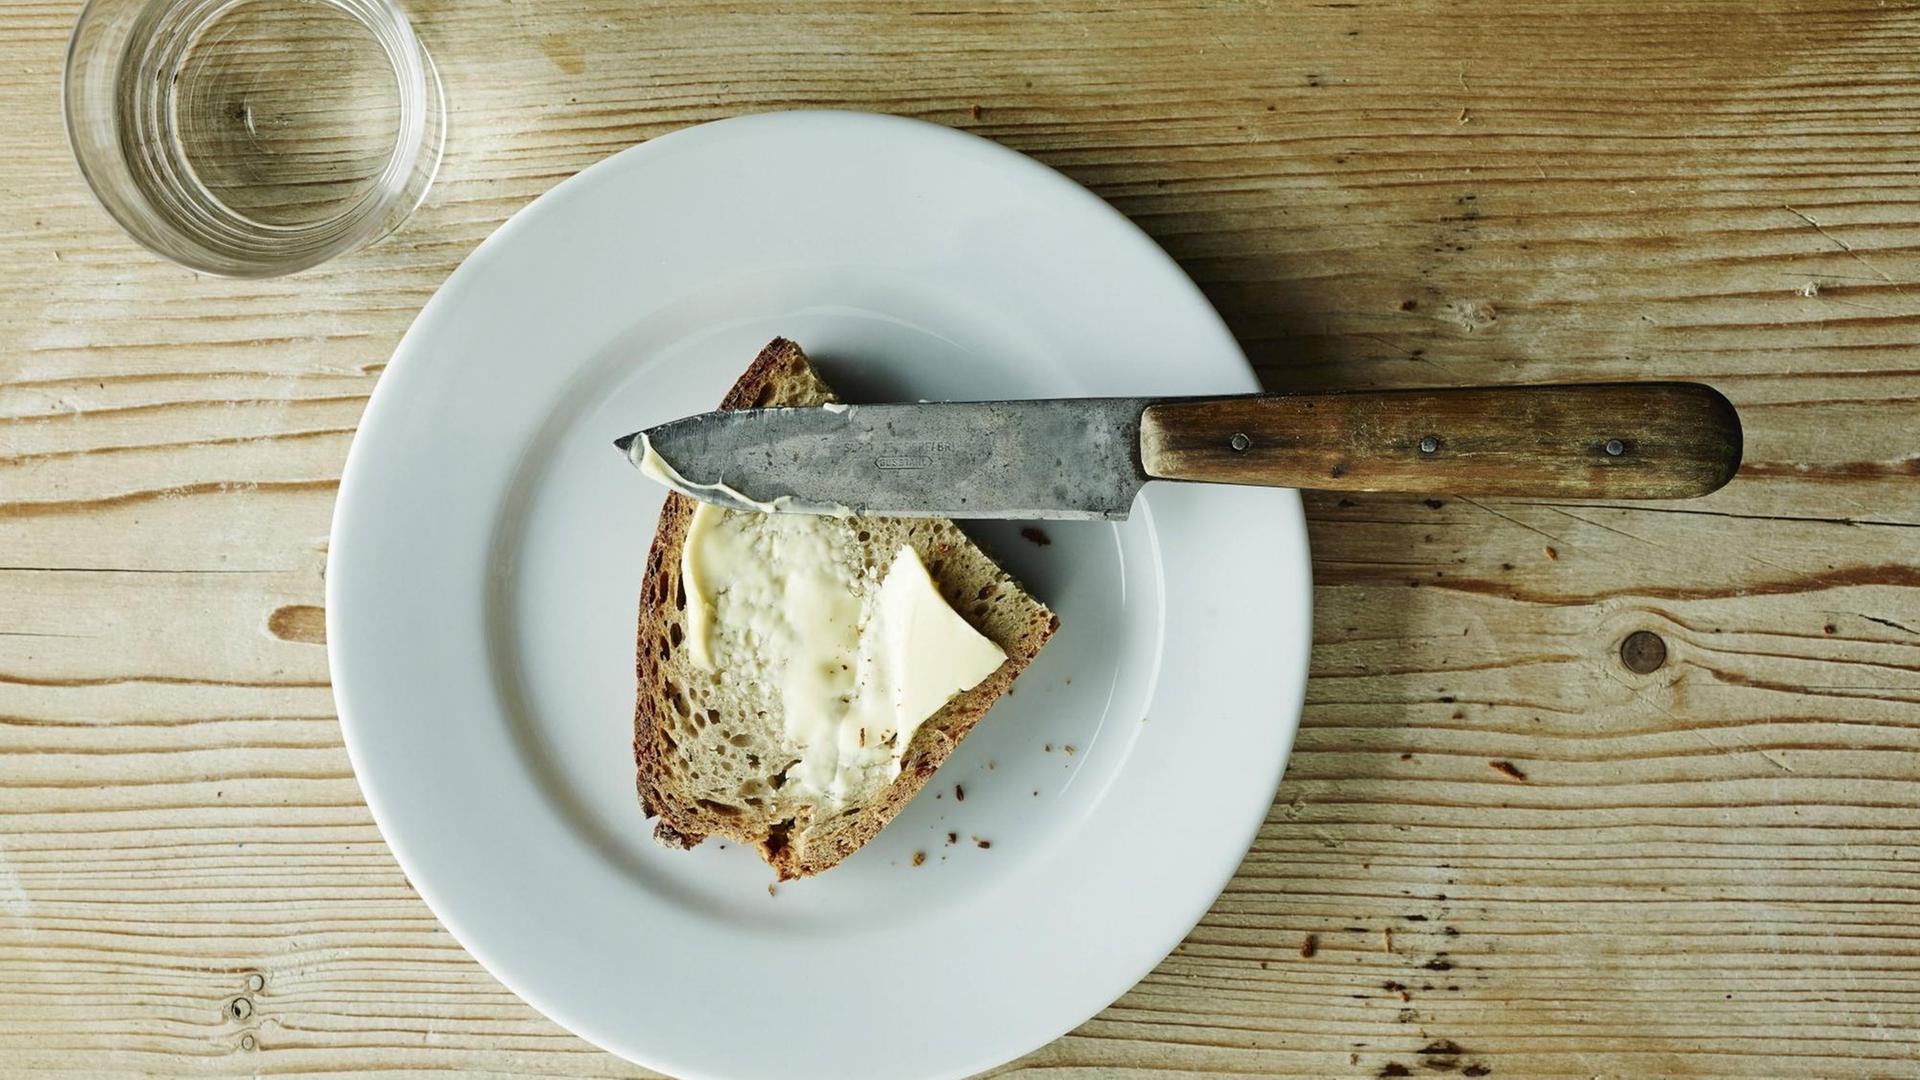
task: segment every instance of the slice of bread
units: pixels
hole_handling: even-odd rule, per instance
[[[634,738],[638,797],[660,843],[686,849],[713,835],[756,847],[781,881],[818,873],[838,864],[874,837],[922,787],[1055,631],[1059,620],[1003,571],[952,522],[944,519],[855,518],[848,521],[866,580],[877,580],[903,545],[913,546],[950,607],[1008,656],[998,669],[972,688],[956,695],[920,726],[901,755],[898,776],[842,806],[785,781],[801,752],[786,740],[777,694],[725,670],[708,670],[689,656],[686,602],[680,571],[682,550],[696,506],[692,499],[671,492],[659,519],[641,590],[636,665],[638,688]],[[768,344],[726,395],[719,408],[735,409],[822,404],[836,399],[797,345],[783,338]]]

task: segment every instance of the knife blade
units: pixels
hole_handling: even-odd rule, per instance
[[[714,412],[684,418],[623,437],[615,442],[648,475],[689,496],[731,509],[891,516],[1039,519],[1123,519],[1146,478],[1138,453],[1141,416],[1150,398],[1110,398],[910,404],[845,405]]]
[[[736,510],[920,517],[1122,520],[1149,479],[1365,491],[1563,498],[1682,498],[1707,494],[1728,482],[1739,468],[1743,441],[1737,410],[1718,391],[1697,383],[1617,383],[1339,392],[1202,398],[1109,398],[828,406],[712,412],[673,421],[614,440],[642,472],[688,496]]]

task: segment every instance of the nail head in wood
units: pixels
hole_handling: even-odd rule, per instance
[[[1610,439],[1605,443],[1603,448],[1606,454],[1610,456],[1621,456],[1625,451],[1625,445],[1622,440],[1616,439]]]
[[[1250,437],[1244,433],[1235,433],[1228,442],[1234,451],[1245,451],[1250,447],[1251,443]]]
[[[1630,670],[1638,674],[1649,674],[1663,666],[1667,656],[1667,646],[1660,636],[1650,631],[1640,630],[1629,634],[1620,645],[1620,653],[1623,664]]]
[[[1433,435],[1428,435],[1421,440],[1418,446],[1420,453],[1426,455],[1437,453],[1440,445],[1439,439]]]

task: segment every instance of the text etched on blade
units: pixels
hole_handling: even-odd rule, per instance
[[[888,448],[888,452],[877,458],[876,465],[880,470],[919,470],[934,467],[936,457],[951,456],[955,450],[954,444],[945,440],[915,443],[903,443]]]

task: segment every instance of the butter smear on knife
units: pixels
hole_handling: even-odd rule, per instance
[[[712,483],[699,483],[688,480],[669,462],[657,452],[645,432],[639,432],[627,452],[641,474],[675,491],[704,502],[710,502],[736,510],[751,510],[763,513],[797,513],[845,518],[854,516],[852,510],[842,504],[817,504],[798,499],[791,494],[781,495],[770,501],[755,500],[728,485],[722,480]],[[716,497],[712,499],[702,499],[702,491]]]

